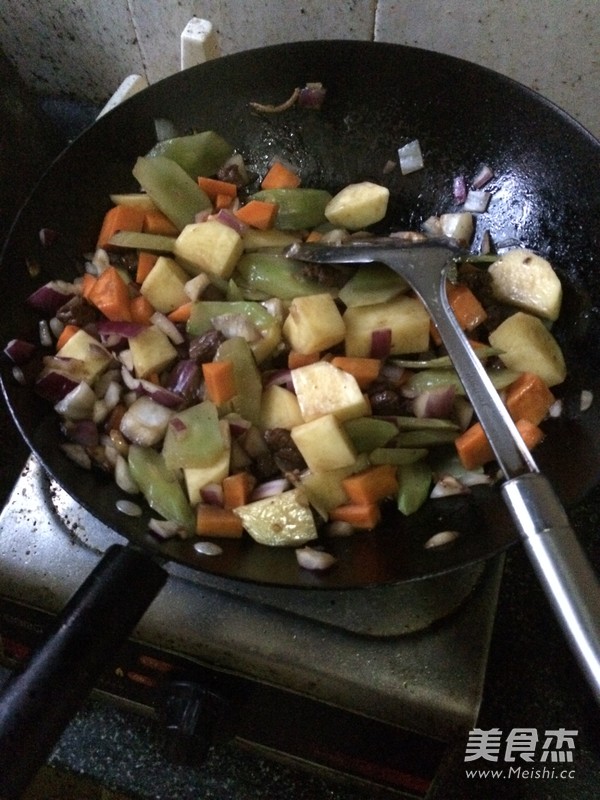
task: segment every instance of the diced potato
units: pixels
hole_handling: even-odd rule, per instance
[[[353,465],[357,459],[357,454],[348,436],[335,416],[330,413],[295,427],[291,431],[291,436],[311,471],[316,472],[328,471]]]
[[[145,378],[154,373],[160,373],[178,357],[177,351],[167,336],[160,329],[153,327],[149,327],[134,337],[130,338],[129,343],[135,374],[138,378]]]
[[[492,279],[492,288],[496,298],[532,314],[554,321],[559,316],[562,299],[562,286],[559,278],[547,260],[527,249],[515,249],[501,256],[489,268],[489,273]]]
[[[83,378],[90,384],[104,371],[112,359],[111,354],[103,348],[99,341],[82,329],[72,335],[57,353],[57,358],[76,359],[82,363]]]
[[[251,537],[261,544],[272,546],[296,546],[317,538],[316,524],[305,493],[301,486],[277,495],[252,502],[233,510],[242,520],[244,527]]]
[[[563,382],[566,377],[566,366],[562,352],[556,340],[538,317],[522,312],[518,312],[508,318],[489,335],[489,343],[500,351],[499,357],[508,369],[518,372],[531,372],[539,375],[549,388]]]
[[[263,390],[260,409],[260,427],[264,430],[279,428],[290,430],[304,421],[302,416],[297,398],[295,394],[282,386],[272,385]]]
[[[422,303],[414,297],[400,296],[384,303],[348,308],[342,316],[346,327],[346,355],[367,357],[371,354],[372,336],[375,331],[389,329],[391,333],[391,355],[423,352],[429,347],[430,318]]]
[[[185,286],[189,276],[174,259],[166,256],[160,256],[141,285],[141,293],[157,311],[167,314],[190,300],[185,290]]]
[[[199,223],[192,223],[184,227],[175,242],[174,253],[177,260],[190,274],[196,274],[203,271],[227,280],[231,275],[244,249],[242,237],[232,228],[215,220],[207,220]]]
[[[386,214],[389,197],[389,188],[368,181],[347,185],[331,199],[325,208],[325,215],[329,222],[333,225],[351,230],[358,230],[369,226],[381,220]]]
[[[282,331],[291,348],[302,354],[309,354],[321,351],[333,346],[343,341],[346,331],[343,319],[332,297],[328,294],[319,294],[295,298],[291,303],[289,313],[284,322]]]
[[[348,420],[369,414],[369,406],[354,376],[325,361],[321,361],[292,370],[292,379],[302,419],[306,422],[331,413],[339,420]]]
[[[231,437],[229,423],[222,419],[219,424],[224,445],[224,448],[220,456],[211,464],[207,466],[194,468],[187,468],[183,470],[185,484],[190,503],[193,507],[201,501],[201,490],[210,483],[220,483],[229,475],[231,446]]]

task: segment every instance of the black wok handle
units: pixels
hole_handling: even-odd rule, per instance
[[[56,626],[47,640],[33,655],[23,671],[11,677],[0,696],[0,800],[17,800],[51,753],[62,732],[96,684],[97,680],[130,634],[166,581],[167,572],[148,555],[133,548],[113,545],[68,603],[56,621]]]

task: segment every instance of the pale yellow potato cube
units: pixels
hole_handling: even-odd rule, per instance
[[[215,220],[207,220],[199,223],[192,223],[184,227],[175,242],[174,249],[175,259],[191,274],[197,274],[202,271],[227,280],[231,275],[244,250],[243,238],[232,228]]]
[[[290,430],[304,421],[296,395],[284,387],[277,385],[272,385],[263,390],[260,411],[260,427],[264,430],[279,428]]]
[[[371,354],[372,336],[375,331],[389,329],[391,333],[391,355],[423,352],[429,348],[430,317],[420,300],[406,296],[399,296],[389,301],[372,305],[348,308],[345,312],[343,318],[346,328],[345,346],[347,355],[367,357]]]
[[[58,358],[75,359],[82,363],[83,377],[90,385],[104,371],[112,359],[111,354],[103,348],[99,341],[82,329],[72,335],[57,353]]]
[[[189,276],[174,259],[166,256],[160,256],[143,282],[140,289],[141,293],[157,311],[168,314],[189,300],[185,288]]]
[[[174,361],[178,355],[177,351],[167,336],[160,329],[153,327],[149,327],[134,337],[129,339],[129,347],[132,357],[135,375],[139,378],[144,378],[154,373],[160,373]]]
[[[492,279],[492,289],[496,297],[503,302],[514,305],[522,310],[553,321],[559,317],[562,300],[562,284],[550,263],[546,259],[527,249],[518,248],[501,255],[489,268],[489,274]]]
[[[356,462],[357,454],[348,435],[334,415],[328,414],[297,426],[290,431],[292,439],[300,451],[310,470],[314,472],[322,472],[350,466]]]
[[[489,335],[489,343],[500,351],[499,357],[507,368],[519,372],[532,372],[539,375],[549,388],[565,381],[567,372],[564,357],[560,347],[553,335],[538,317],[522,312],[517,312],[508,318]]]
[[[387,187],[367,181],[346,185],[328,203],[324,212],[327,219],[333,225],[351,230],[358,230],[369,226],[383,219],[386,213],[390,193]]]
[[[339,420],[346,420],[370,414],[369,405],[354,376],[325,361],[320,361],[292,370],[292,379],[299,407],[303,420],[307,422],[323,415],[332,414]]]
[[[343,341],[346,332],[343,319],[332,297],[328,294],[319,294],[295,298],[291,303],[289,312],[284,322],[282,330],[284,336],[291,348],[302,354],[308,354],[321,351],[331,347]]]

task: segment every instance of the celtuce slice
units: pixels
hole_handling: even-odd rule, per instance
[[[256,542],[271,546],[286,546],[299,545],[317,538],[317,532],[313,516],[305,492],[300,486],[275,496],[262,499],[239,507],[234,511],[242,520],[245,529]]]

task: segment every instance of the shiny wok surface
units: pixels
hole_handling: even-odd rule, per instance
[[[600,234],[600,144],[574,121],[546,100],[508,79],[464,61],[416,49],[375,43],[322,41],[278,46],[232,55],[173,76],[140,93],[97,122],[71,145],[45,174],[15,223],[3,254],[0,279],[4,308],[0,321],[1,338],[37,338],[37,317],[26,310],[24,300],[36,286],[55,277],[72,278],[76,260],[92,248],[111,193],[138,189],[130,171],[136,158],[155,143],[154,119],[169,118],[181,133],[211,128],[222,134],[244,155],[251,169],[263,174],[271,157],[280,156],[299,167],[304,185],[327,188],[333,192],[350,182],[368,178],[391,187],[390,211],[378,230],[417,229],[430,214],[457,210],[451,195],[454,175],[473,176],[482,164],[490,164],[496,175],[490,186],[494,194],[487,213],[478,218],[474,249],[487,229],[496,244],[515,243],[540,251],[562,272],[566,287],[564,310],[556,331],[569,365],[564,418],[547,424],[548,439],[535,454],[541,468],[549,474],[565,503],[577,502],[596,481],[600,471],[600,438],[596,403],[585,415],[579,412],[580,389],[594,389],[599,371],[598,325]],[[82,471],[60,453],[57,419],[51,409],[13,381],[9,365],[2,364],[2,380],[7,402],[30,447],[57,481],[89,511],[130,540],[190,566],[237,579],[292,586],[339,587],[368,586],[426,577],[489,557],[517,539],[496,490],[481,489],[466,497],[433,501],[408,520],[390,510],[379,530],[326,543],[339,558],[338,566],[323,576],[299,569],[292,550],[267,548],[246,540],[223,543],[224,555],[214,558],[197,555],[190,541],[159,544],[147,534],[148,509],[140,520],[124,516],[114,505],[123,494],[106,476]],[[319,111],[293,109],[277,116],[252,113],[249,101],[280,103],[295,87],[319,80],[328,88],[325,106]],[[417,137],[424,152],[425,170],[403,177],[398,169],[384,175],[385,162],[396,157],[396,148]],[[423,544],[435,531],[457,529],[462,536],[449,548],[426,550]],[[54,246],[43,249],[37,233],[42,226],[59,231]],[[29,276],[32,264],[41,270],[36,278]]]

